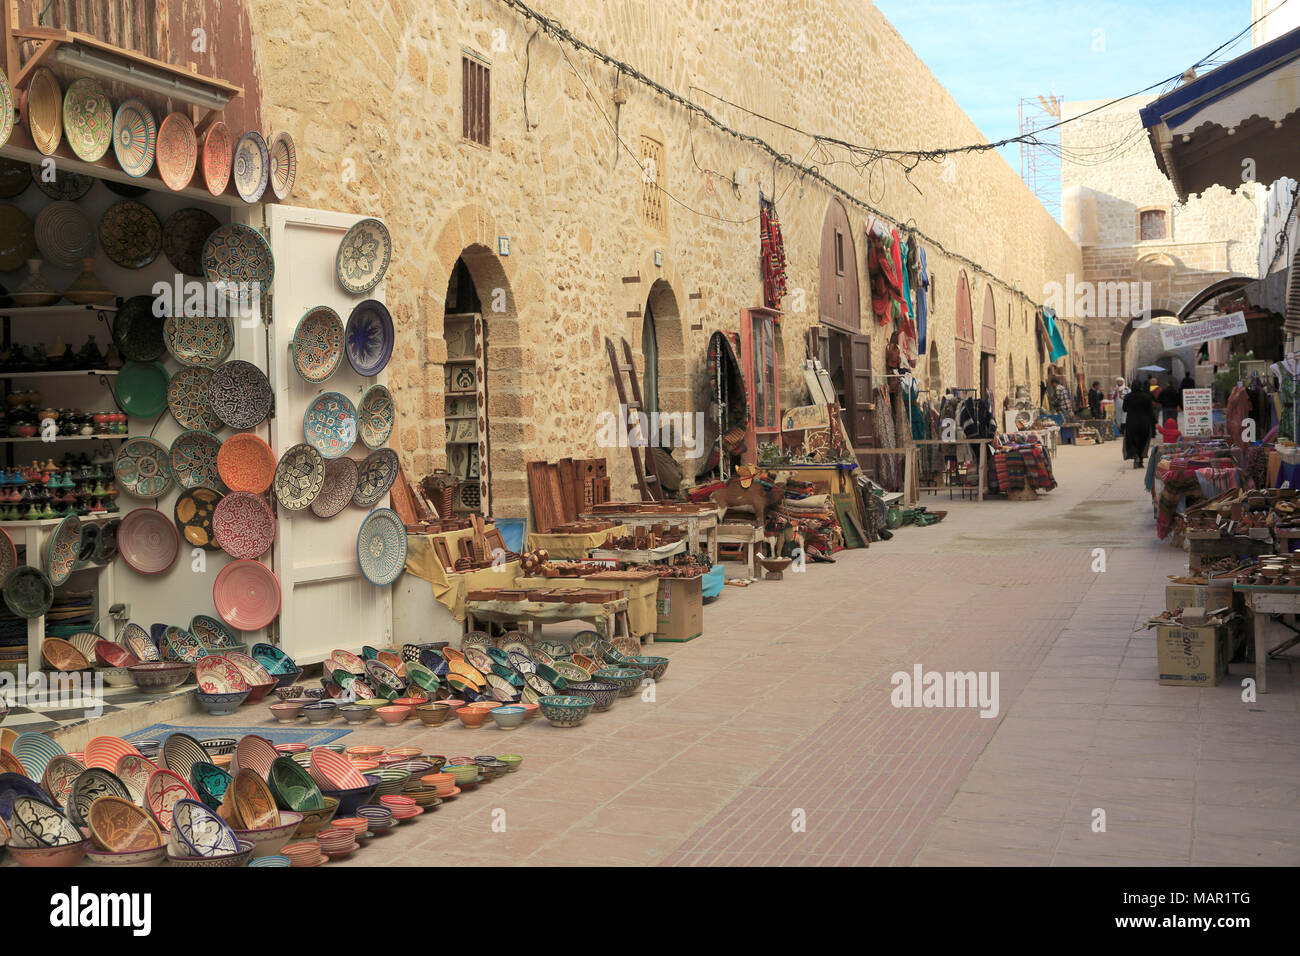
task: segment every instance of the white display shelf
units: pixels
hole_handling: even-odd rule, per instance
[[[86,377],[115,376],[119,374],[120,369],[88,369],[83,370],[37,371],[4,373],[0,371],[0,379],[13,379],[71,377]]]

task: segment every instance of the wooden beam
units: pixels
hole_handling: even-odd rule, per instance
[[[58,45],[46,41],[40,45],[35,52],[21,68],[18,74],[14,77],[11,85],[14,90],[18,90],[27,83],[31,75],[48,57]]]
[[[19,69],[19,57],[18,48],[14,33],[18,26],[18,13],[17,0],[0,0],[0,27],[3,31],[5,68],[7,78],[15,77]],[[11,80],[10,87],[15,86]]]

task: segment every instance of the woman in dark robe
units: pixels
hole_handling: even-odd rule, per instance
[[[1139,381],[1135,381],[1132,389],[1123,401],[1124,423],[1123,459],[1133,461],[1133,469],[1142,469],[1156,421],[1155,405],[1150,391]]]

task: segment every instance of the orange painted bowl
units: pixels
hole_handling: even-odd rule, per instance
[[[467,728],[480,728],[488,717],[488,711],[480,709],[475,709],[471,707],[465,707],[457,711],[457,716],[461,723]]]
[[[422,696],[418,697],[414,696],[398,697],[393,701],[393,705],[398,706],[404,706],[414,708],[423,704],[428,703],[428,698]]]
[[[433,788],[438,791],[445,791],[449,790],[455,786],[455,779],[452,774],[443,772],[428,774],[420,778],[420,783]]]
[[[346,756],[352,759],[363,759],[367,760],[376,758],[385,752],[385,748],[380,745],[359,745],[347,748],[344,752]]]
[[[525,712],[525,721],[530,721],[534,719],[539,712],[540,708],[537,703],[522,701],[517,704],[512,706],[518,706],[523,708]]]
[[[409,717],[414,710],[409,706],[401,706],[391,705],[377,708],[376,712],[385,723],[390,725],[394,725],[403,721]]]
[[[348,817],[334,820],[330,827],[350,831],[356,835],[361,835],[367,832],[368,828],[368,822],[365,818],[357,817]]]
[[[420,747],[406,746],[391,748],[386,751],[386,756],[399,757],[405,760],[416,758],[422,756],[422,751]]]
[[[351,762],[354,769],[363,774],[371,772],[379,768],[379,762],[374,760],[365,760],[353,759]]]

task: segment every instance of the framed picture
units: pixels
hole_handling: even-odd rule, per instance
[[[502,552],[508,552],[501,531],[494,527],[484,531],[484,538],[487,547],[488,555],[492,557],[499,548]]]
[[[433,541],[433,548],[438,559],[444,568],[449,572],[454,570],[454,562],[450,556],[446,539],[442,537],[435,537]]]

